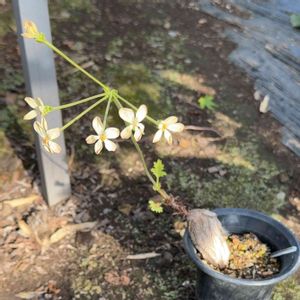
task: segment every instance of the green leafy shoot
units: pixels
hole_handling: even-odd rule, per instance
[[[217,105],[214,101],[214,97],[210,95],[207,95],[200,97],[198,100],[199,105],[201,109],[215,110],[216,107],[217,109]]]
[[[290,17],[290,21],[293,27],[296,28],[300,28],[300,14],[292,14]]]
[[[155,191],[159,191],[161,189],[160,178],[166,176],[167,174],[164,169],[164,165],[162,161],[159,158],[154,164],[152,168],[151,167],[151,171],[156,178],[156,182],[153,186],[153,188]]]

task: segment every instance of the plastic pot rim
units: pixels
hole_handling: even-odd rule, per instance
[[[231,214],[237,214],[241,216],[246,216],[265,221],[271,225],[275,226],[283,235],[288,236],[294,240],[295,245],[298,249],[296,253],[298,257],[296,262],[291,269],[289,269],[286,273],[275,275],[273,277],[266,279],[259,279],[255,280],[233,278],[220,272],[214,270],[199,259],[197,252],[190,238],[188,230],[186,229],[183,237],[184,243],[184,247],[188,255],[200,270],[212,277],[226,282],[238,285],[247,286],[257,286],[274,285],[292,275],[298,268],[300,264],[300,257],[299,253],[300,249],[300,245],[299,242],[293,233],[281,223],[265,214],[254,210],[238,208],[220,208],[213,211],[219,216]]]

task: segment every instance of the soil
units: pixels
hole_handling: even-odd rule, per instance
[[[270,257],[271,251],[269,247],[258,239],[257,236],[252,233],[246,233],[241,235],[232,234],[229,236],[227,241],[230,252],[230,257],[228,267],[221,269],[211,266],[216,270],[230,276],[230,277],[242,279],[251,279],[255,280],[262,279],[266,279],[272,277],[280,271],[280,263],[278,259]]]
[[[211,127],[218,131],[187,131],[176,137],[172,149],[163,143],[153,148],[150,137],[142,140],[141,145],[147,152],[146,160],[149,165],[160,156],[164,160],[168,175],[163,185],[190,208],[203,207],[208,208],[232,206],[259,209],[272,214],[295,231],[300,237],[300,175],[300,160],[280,143],[280,126],[269,114],[261,115],[258,110],[259,104],[253,98],[254,88],[251,78],[229,62],[228,57],[235,45],[222,37],[222,32],[229,25],[201,12],[193,1],[136,0],[86,1],[53,0],[49,2],[53,37],[55,44],[94,74],[118,90],[124,96],[134,100],[136,104],[147,103],[150,112],[158,118],[168,117],[170,111],[188,125]],[[161,216],[148,211],[147,202],[155,195],[143,172],[138,157],[129,143],[118,141],[120,148],[116,156],[106,153],[98,157],[93,154],[93,149],[85,144],[84,139],[91,131],[91,121],[95,113],[80,121],[65,132],[73,197],[50,210],[41,197],[40,182],[31,124],[21,119],[28,110],[23,100],[26,95],[11,6],[8,1],[1,1],[0,57],[5,60],[0,68],[4,78],[0,84],[0,205],[0,298],[13,300],[16,295],[24,299],[144,299],[181,300],[194,298],[196,270],[185,255],[180,237],[185,227],[184,220],[166,208]],[[98,88],[60,59],[55,59],[62,103],[99,93]],[[45,241],[60,229],[71,224],[97,221],[91,230],[73,232],[46,248],[39,243],[34,235],[23,233],[21,219]],[[280,287],[277,299],[297,299],[298,283],[297,275],[293,281]],[[196,100],[206,94],[214,95],[218,108],[212,112],[200,109]],[[17,208],[3,205],[3,201],[38,194],[36,201]],[[158,252],[159,257],[143,260],[128,260],[127,254]],[[62,113],[65,123],[80,110],[76,109]],[[110,118],[109,124],[119,121],[115,118]]]

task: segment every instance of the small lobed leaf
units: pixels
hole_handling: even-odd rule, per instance
[[[199,105],[201,109],[203,109],[214,110],[217,106],[217,105],[214,101],[214,97],[210,95],[207,95],[200,97],[198,100]]]
[[[164,169],[164,165],[162,161],[159,158],[156,162],[155,161],[152,169],[151,167],[151,171],[158,179],[167,175],[167,174]]]
[[[149,200],[148,205],[149,205],[149,209],[154,212],[157,213],[161,213],[163,212],[163,208],[160,202],[156,202],[152,200]]]

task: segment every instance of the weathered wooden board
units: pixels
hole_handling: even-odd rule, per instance
[[[31,20],[35,22],[41,32],[45,33],[48,40],[51,40],[51,35],[47,0],[13,0],[14,12],[16,18],[18,34],[27,93],[28,96],[36,97],[40,97],[49,105],[55,106],[59,105],[58,89],[54,61],[53,52],[44,45],[36,43],[34,40],[21,38],[19,33],[23,32],[22,25],[25,20]],[[70,182],[67,165],[64,135],[62,134],[57,141],[62,146],[62,153],[54,155],[48,153],[44,150],[40,140],[37,136],[36,143],[36,148],[42,184],[42,193],[49,205],[53,205],[69,197],[71,193]],[[50,128],[58,127],[62,127],[62,120],[60,111],[51,113],[51,118],[47,118],[48,123]]]
[[[300,156],[300,30],[293,29],[290,23],[290,15],[293,13],[300,13],[300,0],[198,0],[201,10],[224,21],[237,26],[233,28],[225,31],[225,35],[235,42],[239,46],[230,54],[230,59],[236,64],[244,69],[249,75],[255,79],[255,88],[263,94],[270,96],[270,109],[273,114],[284,126],[282,133],[283,137],[282,142]],[[238,8],[243,14],[236,13],[232,7]],[[218,3],[222,3],[221,7]]]

